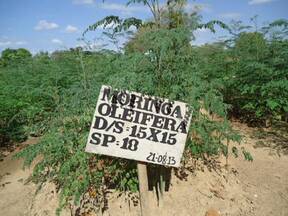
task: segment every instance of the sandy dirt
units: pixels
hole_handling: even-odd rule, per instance
[[[58,196],[56,193],[55,185],[51,183],[45,184],[39,192],[38,187],[30,181],[29,182],[29,177],[32,173],[33,167],[35,164],[34,162],[30,168],[23,169],[23,160],[14,159],[13,156],[21,149],[17,146],[14,150],[2,151],[2,155],[6,156],[2,162],[0,162],[0,216],[46,216],[55,215],[55,212],[58,206]],[[24,146],[36,144],[39,138],[31,138],[25,142],[21,144],[21,148]],[[63,211],[63,215],[70,215],[67,211]]]
[[[287,137],[279,137],[277,134],[269,133],[269,136],[259,134],[257,129],[250,128],[243,124],[233,122],[233,127],[241,132],[245,137],[241,144],[244,147],[252,154],[254,161],[250,162],[244,161],[243,156],[236,159],[230,156],[229,163],[229,171],[223,168],[212,171],[208,171],[204,166],[196,171],[188,173],[186,180],[181,180],[173,174],[170,188],[168,192],[165,192],[163,198],[157,207],[157,201],[153,200],[150,211],[151,215],[164,216],[168,215],[193,216],[215,216],[219,215],[226,216],[288,216],[288,156],[284,145],[288,146],[288,141]],[[52,183],[48,183],[37,193],[35,193],[37,188],[32,182],[26,183],[28,178],[32,171],[31,169],[22,170],[22,161],[12,159],[12,157],[18,150],[16,149],[13,153],[6,153],[4,159],[0,164],[0,215],[10,216],[31,215],[35,216],[50,215],[55,215],[58,202],[58,197],[55,191],[55,187]],[[140,206],[127,201],[127,196],[123,195],[119,197],[117,193],[113,192],[109,193],[108,209],[102,213],[94,214],[85,214],[86,216],[91,215],[117,216],[118,215],[140,215]],[[29,140],[24,144],[34,144],[37,140]],[[61,215],[70,215],[69,210],[64,210]],[[156,195],[151,194],[151,199],[156,199]],[[220,165],[224,165],[224,159],[222,157]]]

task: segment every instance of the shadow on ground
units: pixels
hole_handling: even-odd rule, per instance
[[[264,128],[266,129],[261,128],[255,131],[251,137],[254,138],[258,139],[258,140],[254,146],[256,148],[267,147],[272,149],[273,150],[280,156],[281,154],[288,155],[288,123],[284,122],[278,122],[272,125],[272,127],[268,129]]]

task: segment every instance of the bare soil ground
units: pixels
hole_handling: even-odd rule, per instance
[[[229,162],[229,171],[223,168],[210,171],[204,166],[192,172],[185,171],[189,174],[185,180],[180,180],[173,172],[171,186],[168,192],[165,192],[163,198],[157,207],[156,200],[150,210],[151,215],[164,216],[168,215],[193,216],[205,216],[205,214],[211,216],[223,215],[228,216],[288,216],[288,140],[287,133],[281,133],[282,128],[275,130],[250,128],[243,124],[237,122],[233,122],[233,127],[241,133],[245,137],[241,145],[252,154],[254,161],[250,162],[244,161],[243,157],[236,158],[230,157]],[[56,192],[55,187],[52,183],[47,183],[41,190],[36,193],[37,186],[27,180],[33,170],[30,169],[22,170],[22,161],[12,159],[12,156],[19,150],[17,149],[11,153],[2,151],[2,162],[0,157],[0,215],[10,216],[31,215],[36,216],[49,215],[54,215],[58,204],[58,196]],[[119,197],[116,192],[109,193],[108,209],[102,213],[95,214],[85,214],[86,216],[91,215],[117,216],[118,215],[140,215],[140,206],[127,201],[126,197],[123,195]],[[32,139],[23,144],[33,144],[37,142],[37,139]],[[70,215],[70,210],[64,210],[61,215]],[[224,166],[224,159],[222,157],[220,165]],[[210,213],[206,212],[210,209]]]

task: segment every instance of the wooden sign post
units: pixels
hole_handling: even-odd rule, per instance
[[[191,118],[191,112],[185,103],[176,101],[144,95],[135,92],[121,91],[113,89],[107,86],[102,86],[98,99],[85,151],[88,152],[107,155],[140,161],[137,166],[140,186],[141,207],[144,213],[149,206],[145,206],[145,191],[148,191],[147,168],[142,162],[152,163],[167,166],[178,167],[182,156],[188,131]]]
[[[150,203],[148,187],[148,180],[147,169],[147,165],[143,162],[139,162],[137,163],[137,167],[139,186],[140,197],[141,215],[144,216],[149,216],[151,211],[150,210],[149,208],[150,206],[149,202]]]

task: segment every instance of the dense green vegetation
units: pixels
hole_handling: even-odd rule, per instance
[[[62,51],[56,51],[52,54],[40,53],[32,57],[30,53],[24,49],[14,50],[9,49],[2,52],[0,72],[0,137],[1,145],[10,142],[23,140],[30,136],[42,136],[40,143],[26,148],[17,156],[25,157],[25,165],[29,165],[40,154],[42,159],[35,168],[33,176],[35,181],[41,183],[50,180],[56,183],[61,191],[61,208],[73,197],[77,202],[83,193],[90,192],[99,197],[104,196],[103,188],[112,187],[122,190],[137,191],[138,183],[134,161],[84,153],[84,149],[99,90],[103,84],[122,89],[126,89],[186,102],[190,105],[194,112],[189,136],[194,136],[193,140],[188,139],[186,149],[196,157],[206,158],[212,155],[227,154],[226,140],[240,141],[240,136],[232,130],[227,116],[234,116],[248,122],[262,126],[268,121],[287,121],[288,105],[288,42],[287,38],[288,22],[284,20],[278,20],[260,29],[244,28],[240,22],[229,26],[217,21],[202,23],[197,13],[187,14],[183,9],[185,1],[168,1],[167,8],[159,13],[152,11],[154,21],[146,22],[133,18],[124,20],[114,16],[110,16],[90,26],[87,31],[93,30],[102,25],[107,26],[114,22],[114,28],[107,27],[105,34],[116,44],[118,35],[122,35],[133,26],[137,26],[137,31],[122,50],[114,51],[103,50],[99,51],[89,51],[79,48]],[[214,25],[218,25],[227,30],[227,41],[200,46],[193,46],[193,32],[199,28],[207,28],[214,32]],[[243,148],[239,148],[247,159],[252,160],[251,156]],[[238,146],[233,146],[233,154],[238,155]],[[146,3],[150,1],[138,1]]]
[[[233,37],[232,46],[229,39],[226,43],[207,45],[199,48],[200,53],[207,61],[207,69],[206,74],[209,79],[220,81],[225,103],[232,105],[231,114],[253,125],[269,126],[273,120],[278,120],[287,121],[288,106],[288,96],[287,49],[288,44],[287,35],[287,21],[283,20],[278,20],[256,31],[245,32],[240,32]]]

